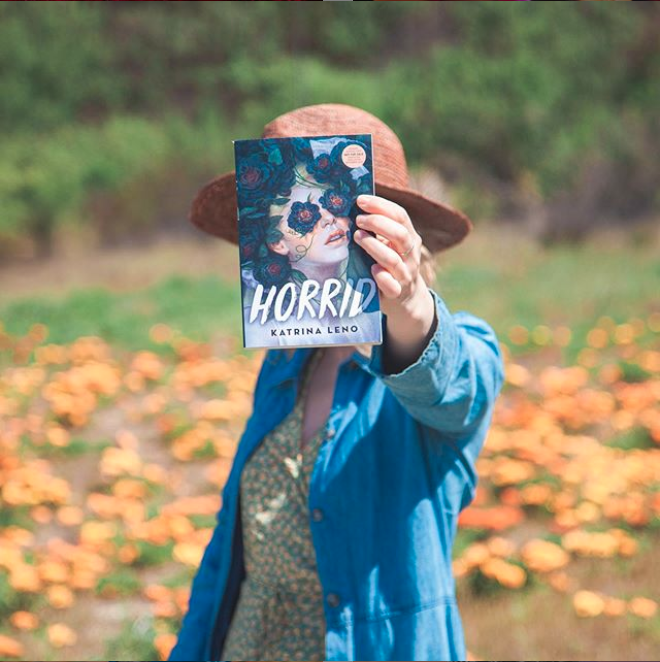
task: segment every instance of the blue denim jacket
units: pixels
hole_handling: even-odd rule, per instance
[[[320,510],[310,521],[326,615],[326,660],[465,660],[466,654],[462,622],[456,600],[451,561],[458,514],[473,500],[477,481],[475,463],[490,425],[493,406],[504,380],[503,360],[497,338],[488,323],[463,310],[452,314],[438,294],[429,288],[436,304],[437,326],[420,357],[398,374],[382,373],[382,345],[373,346],[370,358],[356,352],[340,366],[324,442],[320,448],[310,481],[309,510]],[[244,575],[239,489],[242,468],[263,437],[290,413],[296,402],[301,370],[313,349],[300,347],[289,360],[282,350],[267,351],[255,387],[253,412],[242,434],[228,480],[224,486],[217,524],[192,584],[188,610],[169,660],[219,660]],[[384,334],[388,318],[383,316]]]

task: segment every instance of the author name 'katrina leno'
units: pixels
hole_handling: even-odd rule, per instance
[[[271,285],[264,300],[264,287],[261,283],[256,287],[248,322],[253,323],[261,312],[260,324],[265,324],[270,307],[274,304],[274,319],[281,323],[292,317],[299,321],[307,310],[310,317],[322,319],[326,314],[337,318],[350,318],[361,314],[376,294],[376,284],[372,278],[359,278],[354,289],[352,285],[352,279],[342,280],[328,277],[323,283],[323,288],[316,280],[308,279],[302,283],[299,296],[296,284],[290,282],[280,287]],[[321,289],[320,303],[317,311],[311,302]],[[283,310],[287,290],[292,292],[287,308]],[[368,292],[363,299],[363,292],[367,288]],[[337,309],[335,303],[339,304]]]
[[[343,325],[341,326],[337,325],[335,326],[329,326],[324,330],[317,327],[292,328],[284,329],[271,329],[271,337],[285,336],[314,335],[312,334],[325,335],[356,333],[361,329],[358,325]]]

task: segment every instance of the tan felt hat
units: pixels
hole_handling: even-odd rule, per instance
[[[432,253],[444,250],[462,241],[472,228],[471,220],[463,213],[446,204],[429,198],[410,188],[406,160],[403,146],[393,130],[371,113],[346,104],[319,104],[299,108],[279,116],[264,127],[261,138],[278,138],[302,136],[325,136],[339,134],[372,134],[373,164],[376,195],[392,200],[405,208],[424,243]],[[197,192],[190,209],[189,220],[203,231],[238,245],[238,225],[235,171],[216,176]]]

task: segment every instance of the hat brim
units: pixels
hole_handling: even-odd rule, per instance
[[[461,242],[469,233],[473,226],[471,221],[466,215],[450,206],[431,199],[415,191],[390,187],[376,182],[375,189],[376,194],[399,204],[406,210],[428,249],[433,253],[445,250]],[[189,221],[204,232],[238,245],[238,227],[235,172],[230,172],[216,177],[201,188],[197,193],[192,203],[188,217]]]

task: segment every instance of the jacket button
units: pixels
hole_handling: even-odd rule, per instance
[[[330,439],[334,437],[335,433],[335,430],[331,428],[332,429],[327,430],[326,435],[326,439]]]
[[[327,601],[329,606],[334,608],[338,606],[340,603],[340,597],[335,593],[330,593],[327,597]]]
[[[324,514],[322,510],[317,508],[314,508],[312,512],[312,519],[317,522],[321,522],[324,518]]]

